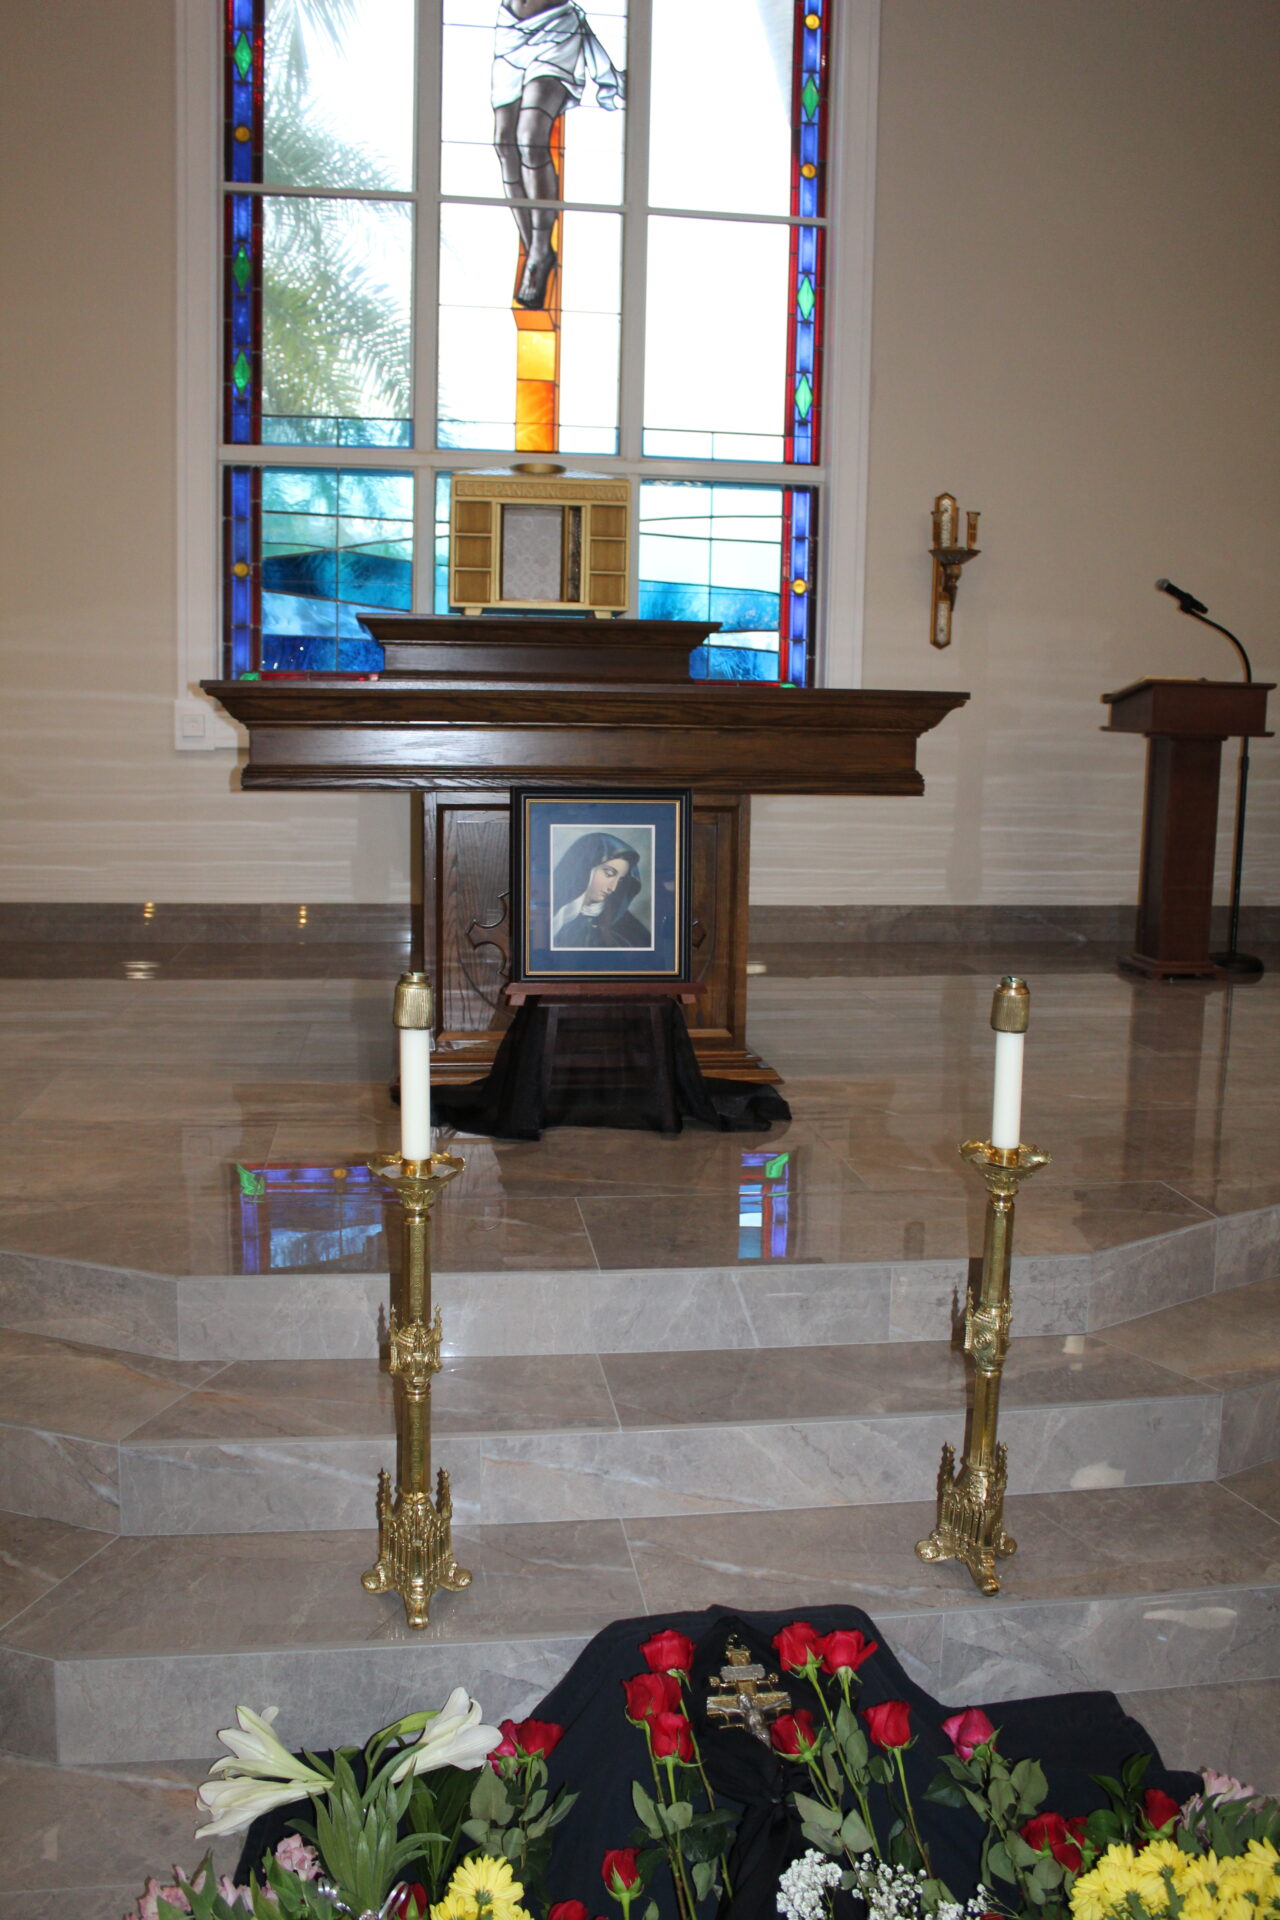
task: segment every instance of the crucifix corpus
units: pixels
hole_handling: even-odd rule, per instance
[[[752,1662],[749,1651],[735,1635],[726,1644],[726,1662],[718,1676],[709,1681],[707,1716],[728,1726],[741,1726],[768,1748],[770,1744],[768,1721],[791,1707],[791,1697],[777,1685],[779,1675],[767,1673],[763,1666]]]

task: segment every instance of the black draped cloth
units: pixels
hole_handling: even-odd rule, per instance
[[[673,1000],[660,1005],[658,1036],[633,1002],[598,1000],[560,1009],[563,1033],[568,1036],[572,1019],[573,1047],[562,1046],[549,1061],[546,1012],[536,1001],[519,1006],[486,1079],[466,1086],[433,1088],[432,1103],[435,1123],[501,1138],[536,1140],[548,1125],[594,1126],[678,1132],[686,1119],[723,1131],[761,1131],[790,1118],[790,1107],[772,1087],[703,1076],[683,1015]]]
[[[716,1607],[697,1613],[674,1613],[617,1622],[597,1635],[530,1717],[562,1725],[566,1732],[548,1760],[552,1790],[564,1786],[580,1796],[567,1820],[556,1828],[548,1884],[551,1901],[581,1899],[592,1914],[613,1911],[599,1874],[605,1851],[627,1846],[637,1823],[631,1793],[633,1779],[650,1786],[643,1733],[625,1720],[622,1681],[646,1670],[639,1644],[664,1627],[674,1627],[696,1643],[688,1701],[707,1773],[718,1802],[741,1815],[729,1858],[732,1920],[776,1920],[777,1883],[787,1863],[808,1848],[786,1795],[808,1787],[805,1770],[780,1758],[745,1731],[707,1720],[708,1681],[726,1663],[726,1642],[735,1635],[791,1695],[793,1708],[819,1709],[811,1689],[779,1668],[771,1637],[796,1617],[795,1611],[744,1614]],[[1200,1777],[1165,1769],[1150,1738],[1110,1692],[1087,1692],[984,1704],[1006,1759],[1036,1758],[1044,1768],[1049,1790],[1044,1809],[1071,1818],[1108,1804],[1091,1774],[1117,1774],[1127,1757],[1144,1752],[1153,1756],[1143,1785],[1160,1788],[1180,1802],[1201,1787]],[[908,1703],[914,1743],[903,1756],[913,1806],[936,1873],[962,1901],[974,1893],[982,1832],[976,1815],[927,1803],[923,1795],[951,1747],[940,1725],[953,1711],[985,1703],[967,1700],[943,1706],[910,1678],[869,1616],[850,1606],[805,1609],[803,1615],[819,1632],[855,1628],[880,1645],[859,1672],[858,1707],[896,1699]],[[262,1818],[251,1828],[236,1876],[242,1881],[289,1829],[287,1808]],[[665,1871],[648,1888],[666,1920],[675,1920],[676,1907]],[[872,1812],[881,1835],[891,1822],[881,1788],[871,1787]]]

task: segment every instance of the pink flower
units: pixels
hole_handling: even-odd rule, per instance
[[[274,1858],[282,1868],[304,1881],[314,1881],[320,1874],[319,1857],[315,1849],[296,1834],[290,1834],[277,1845]]]
[[[139,1920],[159,1920],[158,1909],[158,1900],[162,1898],[172,1906],[183,1912],[191,1911],[185,1892],[176,1884],[162,1885],[156,1877],[150,1876],[147,1880],[137,1908]],[[175,1880],[178,1871],[175,1867]]]
[[[942,1723],[942,1730],[950,1741],[957,1756],[964,1761],[970,1761],[977,1746],[989,1744],[994,1740],[997,1730],[981,1709],[970,1708],[951,1716]]]

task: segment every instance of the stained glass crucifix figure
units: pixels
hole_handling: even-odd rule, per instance
[[[589,73],[598,105],[610,111],[624,103],[625,81],[575,0],[500,0],[491,80],[495,146],[507,198],[511,201],[520,244],[512,311],[517,331],[516,446],[521,451],[555,452],[558,446],[560,299],[557,247],[558,207],[564,193],[564,113],[581,102]]]

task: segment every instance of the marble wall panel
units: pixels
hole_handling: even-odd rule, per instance
[[[1124,1695],[1121,1704],[1141,1722],[1154,1739],[1166,1765],[1197,1771],[1209,1764],[1272,1795],[1280,1794],[1280,1680],[1257,1680],[1198,1687],[1173,1687]]]
[[[1095,1253],[1089,1299],[1088,1330],[1095,1330],[1212,1292],[1214,1288],[1215,1236],[1218,1222],[1206,1222],[1149,1240]]]
[[[1221,1437],[1218,1472],[1221,1477],[1272,1461],[1280,1451],[1280,1377],[1246,1384],[1224,1386]]]
[[[116,1533],[119,1523],[119,1454],[114,1444],[46,1432],[32,1428],[0,1427],[0,1479],[5,1507],[14,1512],[59,1521],[75,1526]]]
[[[385,1319],[388,1297],[387,1275],[354,1273],[300,1274],[209,1276],[183,1279],[177,1286],[178,1351],[183,1359],[219,1358],[223,1360],[363,1357],[377,1352],[380,1315]]]
[[[1272,1678],[1280,1672],[1280,1588],[1243,1586],[1163,1596],[1133,1596],[1013,1607],[990,1602],[985,1608],[948,1614],[945,1621],[941,1689],[944,1699],[990,1701],[1048,1692],[1102,1688],[1137,1690],[1157,1687],[1174,1675],[1187,1685]]]
[[[1216,1222],[1215,1288],[1220,1289],[1232,1288],[1280,1275],[1280,1207],[1271,1206],[1252,1212],[1227,1216]]]
[[[734,1277],[756,1345],[763,1348],[815,1345],[857,1345],[885,1342],[894,1337],[890,1329],[890,1268],[884,1264],[775,1265],[735,1269]]]
[[[0,1323],[6,1327],[164,1357],[174,1357],[179,1353],[175,1281],[165,1276],[23,1253],[0,1252]]]
[[[281,1706],[277,1729],[286,1744],[318,1746],[362,1742],[373,1729],[411,1711],[441,1704],[461,1676],[493,1725],[504,1716],[523,1717],[563,1675],[586,1643],[587,1636],[510,1639],[480,1643],[438,1642],[430,1625],[409,1645],[385,1648],[163,1657],[147,1660],[96,1659],[60,1663],[57,1678],[57,1758],[72,1763],[165,1759],[209,1759],[219,1752],[215,1729],[232,1721],[237,1702],[269,1702]]]
[[[458,1520],[487,1524],[572,1519],[604,1519],[902,1502],[932,1497],[942,1443],[963,1441],[963,1411],[958,1413],[712,1426],[447,1436],[437,1446],[438,1463],[449,1468]],[[132,1535],[360,1528],[370,1523],[377,1470],[393,1461],[391,1434],[384,1439],[130,1445],[121,1450],[121,1532]],[[1162,1398],[1007,1410],[1000,1429],[1010,1448],[1013,1491],[1041,1492],[1202,1480],[1215,1472],[1219,1433],[1219,1396],[1192,1394]]]
[[[1010,1282],[1017,1334],[1064,1334],[1086,1331],[1092,1265],[1090,1255],[1014,1256]],[[957,1315],[962,1315],[970,1276],[980,1273],[981,1260],[921,1261],[892,1266],[889,1339],[950,1339]]]

